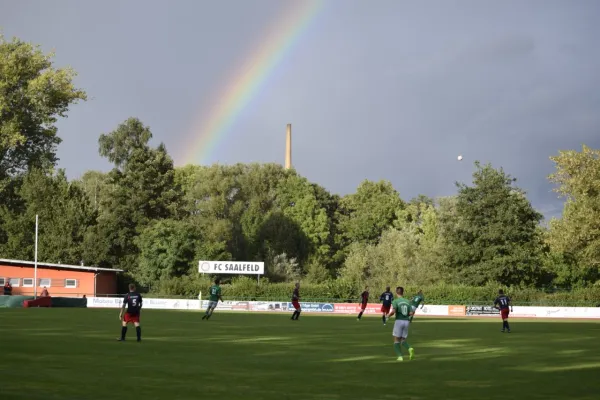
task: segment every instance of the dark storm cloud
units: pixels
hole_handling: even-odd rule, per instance
[[[362,179],[390,179],[406,199],[421,193],[433,196],[454,194],[454,181],[470,182],[473,161],[490,162],[518,178],[518,184],[528,191],[530,200],[547,216],[559,215],[562,207],[546,177],[554,169],[549,157],[562,149],[580,149],[583,143],[600,148],[600,51],[596,41],[600,34],[600,2],[591,0],[569,1],[438,1],[420,2],[389,0],[370,2],[354,0],[329,0],[312,26],[300,35],[297,44],[262,86],[249,106],[235,118],[235,124],[211,156],[210,162],[283,161],[285,124],[294,123],[294,163],[301,174],[340,194],[351,193]],[[74,177],[91,168],[108,168],[97,156],[97,137],[131,115],[142,118],[180,163],[184,149],[196,140],[190,123],[211,106],[228,83],[227,78],[265,38],[263,33],[283,13],[283,3],[265,0],[212,2],[178,1],[176,7],[153,1],[88,3],[76,1],[20,3],[0,0],[0,23],[7,35],[16,35],[56,50],[60,65],[71,64],[80,74],[78,82],[95,100],[73,108],[69,119],[61,122],[61,164]],[[461,163],[455,159],[460,153],[466,158]]]

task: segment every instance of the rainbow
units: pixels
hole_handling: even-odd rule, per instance
[[[267,31],[266,39],[262,40],[258,50],[252,53],[228,82],[214,102],[212,108],[206,113],[202,113],[204,118],[195,122],[192,132],[193,142],[188,146],[183,160],[185,164],[206,162],[217,146],[227,135],[244,109],[259,93],[282,60],[291,52],[293,48],[318,14],[323,5],[323,0],[290,0],[291,7],[281,19]]]

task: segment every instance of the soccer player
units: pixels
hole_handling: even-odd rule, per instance
[[[499,296],[495,299],[494,304],[495,308],[499,309],[501,313],[501,317],[503,321],[503,327],[501,331],[504,334],[505,330],[509,333],[511,332],[508,321],[509,313],[509,306],[510,308],[510,312],[514,311],[513,310],[512,303],[509,297],[504,294],[503,290],[499,290]]]
[[[135,325],[137,337],[137,341],[141,342],[140,314],[142,307],[142,296],[136,292],[136,287],[133,283],[129,285],[129,293],[124,298],[122,307],[120,311],[119,318],[122,323],[121,337],[117,340],[121,341],[125,341],[127,330],[127,326],[130,322]],[[124,314],[126,308],[127,312]]]
[[[361,294],[361,303],[359,303],[361,307],[361,310],[358,315],[359,322],[367,306],[369,296],[368,285],[363,292]]]
[[[416,296],[413,297],[410,302],[414,308],[415,313],[420,304],[422,309],[424,306],[424,296],[422,290],[419,290],[419,291]],[[410,318],[410,322],[411,324],[414,317],[414,315],[413,314]]]
[[[386,316],[390,311],[391,305],[394,299],[392,298],[394,297],[391,291],[390,292],[390,288],[388,285],[385,292],[381,294],[380,299],[381,302],[382,300],[382,306],[381,308],[383,325],[385,326],[386,324]]]
[[[396,318],[393,330],[394,342],[394,347],[397,357],[397,361],[403,361],[402,351],[401,347],[405,347],[409,353],[410,360],[414,359],[414,349],[410,346],[406,340],[408,335],[409,323],[409,318],[414,314],[414,310],[411,304],[403,297],[404,293],[404,287],[396,287],[396,293],[397,297],[392,304],[392,309],[389,314],[388,318],[395,314]]]
[[[291,301],[292,299],[292,304],[295,310],[291,318],[291,320],[298,320],[299,317],[301,312],[301,308],[299,303],[300,297],[299,292],[300,284],[296,282]]]
[[[214,284],[209,289],[209,303],[205,314],[202,319],[208,320],[212,315],[214,310],[218,304],[219,299],[222,303],[223,302],[221,294],[220,280],[218,277],[214,282]]]

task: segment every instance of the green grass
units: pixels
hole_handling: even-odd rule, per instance
[[[58,309],[0,309],[0,349],[1,399],[78,399],[112,399],[125,396],[136,399],[196,400],[209,398],[226,400],[393,399],[490,399],[597,399],[600,392],[600,322],[512,320],[513,334],[502,334],[500,319],[436,319],[416,318],[410,329],[409,340],[416,350],[416,360],[396,363],[392,345],[392,322],[383,327],[379,318],[366,317],[359,323],[352,317],[303,315],[299,322],[289,321],[289,314],[216,313],[210,321],[201,321],[201,313],[145,310],[142,318],[144,342],[135,343],[135,331],[130,327],[127,343],[115,342],[120,329],[117,310]]]

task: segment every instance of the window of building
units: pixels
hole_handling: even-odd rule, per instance
[[[9,281],[11,285],[11,286],[15,287],[19,287],[20,282],[20,278],[10,278]]]
[[[33,287],[34,285],[34,279],[32,278],[23,278],[23,287]]]
[[[4,278],[0,278],[0,286],[4,286],[6,282],[6,279]]]
[[[65,287],[68,288],[76,288],[77,286],[77,280],[75,279],[65,279]]]
[[[39,286],[42,287],[51,287],[51,279],[45,278],[41,278],[43,279],[39,279]]]

